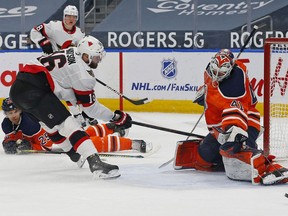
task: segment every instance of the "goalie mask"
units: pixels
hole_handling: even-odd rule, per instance
[[[78,20],[78,11],[77,7],[72,5],[67,5],[69,6],[66,6],[63,12],[63,20],[64,20],[66,15],[76,16],[76,20]]]
[[[212,78],[213,82],[221,82],[221,81],[229,76],[231,71],[233,67],[233,59],[228,56],[227,54],[218,52],[215,56],[213,56],[210,62],[209,69],[208,73],[209,73]]]
[[[103,44],[97,39],[92,36],[87,36],[80,40],[77,46],[78,51],[83,57],[83,54],[87,54],[88,56],[89,62],[86,64],[90,65],[92,63],[98,63],[102,60],[105,55],[105,52]]]
[[[217,53],[220,54],[224,54],[231,58],[233,61],[234,57],[234,54],[230,51],[232,50],[226,49],[222,49]]]

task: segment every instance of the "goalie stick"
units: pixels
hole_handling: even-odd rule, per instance
[[[241,54],[246,47],[250,40],[258,29],[258,26],[254,25],[252,30],[245,42],[243,46],[241,48],[237,56],[236,57],[236,61],[240,56]]]
[[[135,121],[132,121],[132,124],[144,127],[160,130],[168,132],[182,135],[187,136],[191,136],[199,138],[204,138],[205,136],[197,134],[186,132],[181,131],[173,129],[162,127],[154,125],[144,123]]]
[[[122,97],[130,102],[135,105],[142,105],[147,103],[151,101],[148,100],[148,98],[145,98],[137,100],[133,100],[127,97],[114,89],[107,85],[107,84],[96,78],[94,79],[101,84],[106,87],[110,90],[117,94],[118,95]]]

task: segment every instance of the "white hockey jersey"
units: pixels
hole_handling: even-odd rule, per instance
[[[30,32],[30,38],[34,43],[38,45],[38,42],[44,38],[48,38],[50,40],[54,52],[63,49],[67,48],[72,45],[77,46],[78,43],[85,35],[81,30],[79,27],[74,26],[72,30],[71,31],[66,29],[63,22],[61,21],[51,21],[48,23],[43,23],[33,28]]]
[[[112,119],[114,113],[109,109],[98,102],[95,95],[94,90],[96,83],[93,71],[91,69],[82,59],[81,55],[77,51],[77,47],[70,47],[70,48],[62,50],[47,56],[42,56],[38,58],[38,61],[34,61],[30,63],[26,64],[23,70],[27,72],[35,73],[45,71],[48,80],[51,88],[55,95],[61,100],[69,101],[75,106],[77,103],[80,107],[89,117],[102,120],[104,121],[108,121]]]

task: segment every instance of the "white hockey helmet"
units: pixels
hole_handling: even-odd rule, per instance
[[[81,55],[81,57],[84,53],[88,55],[89,61],[88,66],[92,61],[94,57],[100,58],[99,59],[99,63],[105,55],[105,52],[103,44],[97,39],[95,37],[88,35],[90,36],[85,36],[84,38],[80,40],[77,46],[78,51]]]
[[[209,69],[209,71],[213,81],[219,82],[226,78],[230,75],[231,71],[233,68],[233,60],[230,56],[223,52],[219,53],[219,52],[214,56],[213,56],[210,62]]]
[[[69,15],[76,16],[76,20],[78,20],[78,11],[77,7],[72,5],[67,5],[69,6],[66,6],[63,12],[63,20],[64,20],[66,15]]]

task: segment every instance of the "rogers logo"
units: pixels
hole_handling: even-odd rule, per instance
[[[0,80],[2,85],[6,87],[10,87],[12,85],[16,78],[17,72],[16,70],[6,70],[2,72],[0,76]],[[19,64],[19,69],[18,71],[22,70],[23,66],[23,64]]]
[[[8,10],[7,8],[0,8],[0,18],[18,17],[22,16],[21,15],[21,7],[16,7]],[[24,9],[24,14],[25,16],[29,16],[34,15],[37,8],[36,6],[25,6]]]

